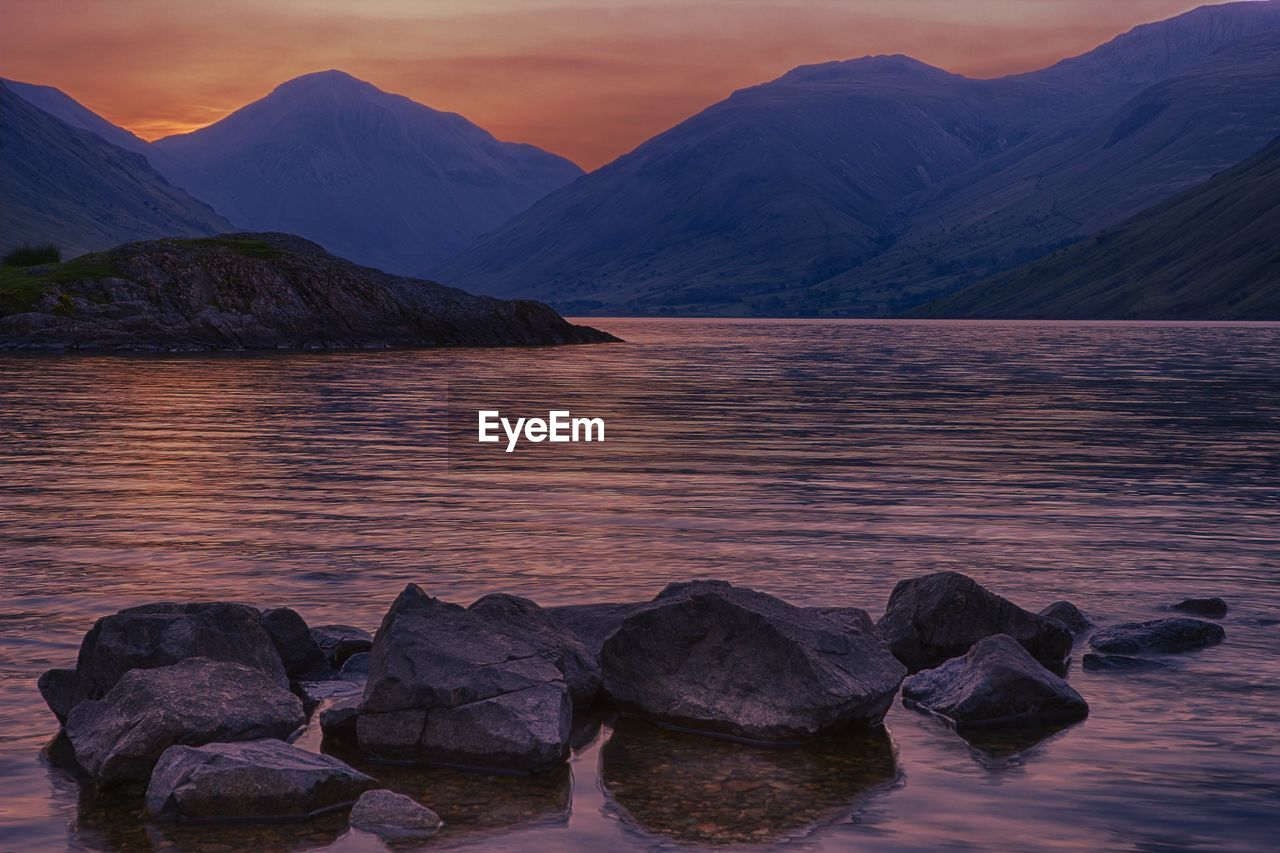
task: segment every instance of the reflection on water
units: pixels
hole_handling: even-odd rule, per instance
[[[621,720],[602,749],[601,776],[605,791],[624,819],[647,832],[685,842],[716,845],[778,841],[813,826],[847,816],[867,793],[891,784],[898,774],[892,742],[883,728],[792,748],[765,748],[664,729],[634,720]]]
[[[499,589],[551,604],[648,598],[669,581],[714,575],[810,605],[857,605],[879,614],[896,579],[957,568],[1033,610],[1064,597],[1105,621],[1158,618],[1161,606],[1188,596],[1221,595],[1232,604],[1224,645],[1179,658],[1177,669],[1134,677],[1071,671],[1069,679],[1091,704],[1089,719],[1036,744],[974,744],[895,703],[887,722],[897,754],[897,784],[865,794],[844,787],[807,837],[818,846],[905,850],[1018,838],[1020,848],[1267,847],[1280,794],[1280,624],[1280,330],[1277,326],[658,321],[596,321],[629,342],[609,347],[228,357],[0,357],[0,836],[15,849],[130,849],[173,842],[82,799],[79,787],[40,757],[56,726],[34,689],[40,670],[69,663],[94,617],[155,599],[222,599],[296,607],[312,624],[348,623],[372,630],[406,581],[462,604]],[[494,849],[641,848],[679,841],[662,808],[685,793],[647,785],[600,753],[627,747],[587,731],[565,777],[525,784],[425,775],[402,783],[459,826],[438,843]],[[555,402],[608,415],[608,441],[489,459],[449,440],[448,415],[480,399],[531,405]],[[328,844],[334,828],[286,829],[262,849]],[[362,849],[368,840],[341,835],[335,849]]]

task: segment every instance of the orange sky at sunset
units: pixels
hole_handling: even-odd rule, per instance
[[[116,0],[5,0],[0,9],[0,76],[55,86],[116,123],[148,139],[204,126],[299,74],[334,67],[439,109],[459,112],[505,139],[530,142],[594,168],[735,90],[771,79],[794,66],[873,53],[904,53],[957,72],[983,77],[1032,69],[1093,47],[1137,23],[1164,18],[1203,4],[1190,0],[690,0],[279,0],[270,4],[239,0]]]

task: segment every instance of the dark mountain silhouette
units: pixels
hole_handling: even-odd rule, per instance
[[[291,232],[315,241],[339,255],[395,272],[415,272],[446,259],[481,234],[582,173],[571,162],[531,146],[504,142],[458,115],[436,111],[401,96],[389,94],[339,71],[327,71],[297,78],[207,128],[153,142],[153,162],[165,175],[241,226],[254,230]]]
[[[50,86],[39,85],[4,79],[0,81],[9,87],[12,93],[70,126],[94,133],[106,141],[128,151],[145,154],[148,150],[148,143],[134,134],[101,117],[58,89]]]
[[[1279,138],[1254,157],[1120,225],[1017,270],[1000,275],[916,310],[916,316],[1001,318],[1214,319],[1280,319],[1280,142]]]
[[[1242,160],[1280,131],[1279,2],[1213,6],[1137,29],[1091,52],[1039,72],[992,80],[968,80],[902,57],[880,57],[801,68],[765,85],[739,92],[536,204],[434,271],[441,280],[485,292],[543,298],[570,312],[886,315],[1030,260],[1119,221]]]
[[[96,133],[70,126],[15,94],[8,83],[0,83],[0,233],[6,249],[25,242],[58,243],[65,257],[112,246],[121,242],[175,235],[208,235],[232,229],[229,222],[182,190],[170,185],[142,156],[106,142]]]

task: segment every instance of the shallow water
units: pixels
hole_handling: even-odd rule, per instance
[[[33,684],[40,670],[68,664],[93,618],[142,601],[201,599],[293,606],[314,624],[337,621],[372,627],[406,581],[461,603],[500,589],[550,604],[649,597],[668,581],[697,576],[725,577],[805,604],[860,605],[878,616],[896,579],[957,568],[1033,610],[1065,597],[1106,622],[1160,616],[1162,606],[1187,595],[1220,594],[1232,603],[1224,645],[1171,659],[1173,670],[1133,675],[1069,673],[1093,710],[1083,724],[1002,741],[968,742],[934,721],[895,705],[884,732],[797,751],[756,750],[607,720],[597,732],[585,720],[569,770],[533,780],[383,768],[384,780],[437,808],[449,825],[435,846],[619,849],[718,844],[897,850],[965,846],[993,849],[1264,849],[1273,843],[1280,782],[1280,428],[1280,326],[1039,324],[593,320],[629,343],[585,348],[210,357],[0,357],[0,849],[378,848],[334,819],[298,826],[188,833],[140,825],[133,804],[98,801],[42,751],[57,731]],[[606,443],[525,447],[510,455],[469,443],[480,404],[529,415],[554,406],[607,417]]]

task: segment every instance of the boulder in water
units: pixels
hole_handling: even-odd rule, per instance
[[[648,604],[630,615],[605,641],[600,655],[606,691],[622,710],[662,723],[701,732],[764,742],[796,741],[847,728],[879,725],[905,673],[880,638],[867,614],[854,608],[826,609],[797,607],[765,594],[716,580],[672,584]]]
[[[360,748],[376,757],[533,773],[562,764],[568,755],[572,705],[564,675],[545,653],[505,633],[495,630],[483,616],[427,596],[418,586],[410,584],[397,598],[380,626],[371,654],[369,677],[356,726]]]
[[[255,608],[233,603],[198,603],[188,604],[158,603],[129,608],[98,620],[84,638],[79,652],[76,670],[81,696],[88,699],[102,698],[129,670],[166,667],[193,657],[238,663],[257,669],[280,687],[289,685],[284,666],[271,638],[259,622],[259,613]]]
[[[1046,618],[1053,619],[1061,623],[1074,635],[1078,635],[1093,626],[1093,622],[1071,602],[1065,601],[1057,601],[1042,609],[1039,614]]]
[[[1018,641],[1036,659],[1047,666],[1059,667],[1070,653],[1073,642],[1072,634],[1059,622],[1027,611],[986,589],[965,575],[954,572],[942,572],[899,582],[893,590],[885,613],[877,627],[895,656],[913,672],[936,666],[966,653],[981,639],[999,634],[1007,635]]]
[[[1136,623],[1127,623],[1113,626],[1097,631],[1090,639],[1090,645],[1095,651],[1107,654],[1133,655],[1147,653],[1178,653],[1202,648],[1218,644],[1225,638],[1225,630],[1218,624],[1190,618],[1179,617]]]
[[[302,820],[351,805],[363,793],[377,786],[373,779],[331,756],[316,754],[276,739],[231,743],[215,743],[197,747],[177,745],[168,748],[159,759],[146,792],[146,808],[151,819],[163,821],[202,821]]]
[[[1088,715],[1088,704],[1066,681],[1043,667],[1018,641],[1005,635],[995,635],[978,641],[966,654],[907,678],[903,688],[903,701],[908,707],[928,711],[948,719],[959,727],[1003,725],[1025,725],[1079,720]]]
[[[1170,606],[1172,610],[1198,616],[1213,618],[1223,618],[1227,613],[1229,608],[1226,602],[1220,597],[1207,597],[1205,598],[1188,598]]]
[[[626,618],[644,606],[647,602],[633,603],[604,603],[560,606],[547,609],[557,624],[574,635],[598,659],[605,639],[622,624]]]
[[[384,789],[378,789],[362,793],[349,815],[349,822],[352,827],[389,839],[408,839],[429,837],[439,831],[444,822],[437,814],[409,797]]]
[[[302,701],[261,670],[236,663],[190,657],[172,666],[127,671],[102,699],[79,702],[67,718],[66,731],[79,765],[98,783],[141,783],[149,777],[156,762],[169,746],[289,737],[304,721]]]
[[[559,626],[545,610],[531,600],[508,594],[490,594],[476,601],[469,607],[469,611],[483,617],[491,629],[512,637],[539,651],[550,660],[557,661],[568,685],[571,697],[575,705],[587,705],[594,701],[600,689],[602,679],[597,659],[575,635]]]
[[[72,708],[83,698],[80,694],[79,681],[75,670],[56,668],[47,671],[38,678],[37,686],[42,696],[60,723],[64,723]]]
[[[347,659],[356,654],[371,651],[373,638],[367,631],[351,626],[334,624],[315,627],[311,629],[312,637],[335,669],[340,668]]]
[[[290,608],[282,607],[261,612],[260,622],[272,641],[281,659],[287,674],[292,679],[317,678],[328,674],[329,667],[326,657],[313,637],[306,623],[298,613]]]

